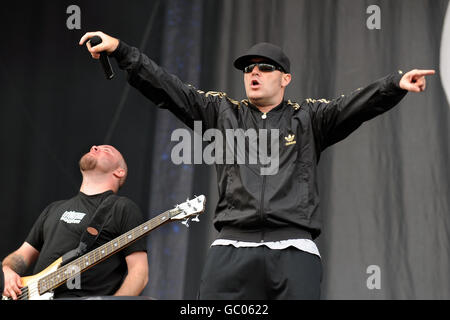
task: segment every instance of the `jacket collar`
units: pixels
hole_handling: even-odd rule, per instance
[[[283,100],[281,103],[269,111],[268,113],[277,112],[283,109],[283,108],[286,103],[287,102]],[[247,99],[242,101],[244,102],[244,104],[250,108],[261,113],[264,113],[260,111],[258,107],[257,107],[253,104]]]

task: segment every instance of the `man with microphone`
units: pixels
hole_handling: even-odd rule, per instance
[[[323,99],[307,99],[300,103],[293,102],[284,97],[285,90],[291,80],[290,61],[281,48],[268,43],[258,43],[234,61],[234,66],[243,72],[243,78],[247,99],[240,101],[229,98],[225,93],[200,91],[184,83],[174,75],[170,74],[137,49],[101,32],[88,32],[80,39],[80,45],[95,36],[101,37],[102,42],[94,47],[88,41],[87,46],[93,58],[100,59],[100,54],[105,52],[116,59],[120,68],[127,71],[129,83],[160,107],[169,110],[187,125],[192,128],[194,121],[201,121],[204,129],[219,129],[225,135],[226,130],[280,130],[279,167],[274,175],[261,175],[250,164],[230,163],[216,164],[219,198],[214,218],[214,226],[221,233],[211,246],[203,271],[199,295],[199,299],[320,299],[320,286],[322,275],[322,264],[319,252],[313,240],[321,233],[322,223],[319,208],[317,165],[322,151],[345,138],[365,122],[393,108],[409,92],[423,92],[426,86],[425,76],[434,74],[434,70],[413,70],[406,73],[395,72],[349,94],[330,101]]]

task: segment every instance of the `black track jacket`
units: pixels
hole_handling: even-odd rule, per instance
[[[265,115],[247,100],[237,101],[220,92],[204,92],[182,82],[175,76],[168,73],[136,48],[129,46],[122,41],[112,55],[118,62],[120,68],[127,71],[129,83],[136,88],[159,107],[168,109],[192,129],[195,121],[201,121],[203,131],[213,128],[220,130],[225,138],[227,129],[256,129],[279,129],[279,160],[276,174],[261,174],[261,165],[248,163],[240,164],[236,162],[232,163],[216,164],[219,198],[214,219],[214,226],[220,232],[219,238],[226,239],[257,242],[304,238],[315,239],[320,233],[322,224],[319,209],[319,201],[317,181],[317,165],[321,152],[329,146],[345,138],[364,122],[391,109],[404,97],[407,91],[401,89],[398,85],[402,75],[400,71],[387,76],[362,89],[330,101],[307,99],[300,104],[286,100]]]

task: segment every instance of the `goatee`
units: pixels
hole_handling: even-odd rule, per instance
[[[81,171],[85,171],[92,170],[95,168],[97,163],[97,159],[88,153],[87,153],[80,159],[79,164]]]

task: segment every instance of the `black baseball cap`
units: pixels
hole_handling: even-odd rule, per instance
[[[265,58],[275,63],[283,69],[285,73],[290,73],[290,62],[288,57],[284,53],[281,48],[277,46],[270,43],[265,42],[261,42],[253,46],[243,55],[238,58],[234,61],[234,65],[237,69],[242,70],[247,66],[252,58]]]

